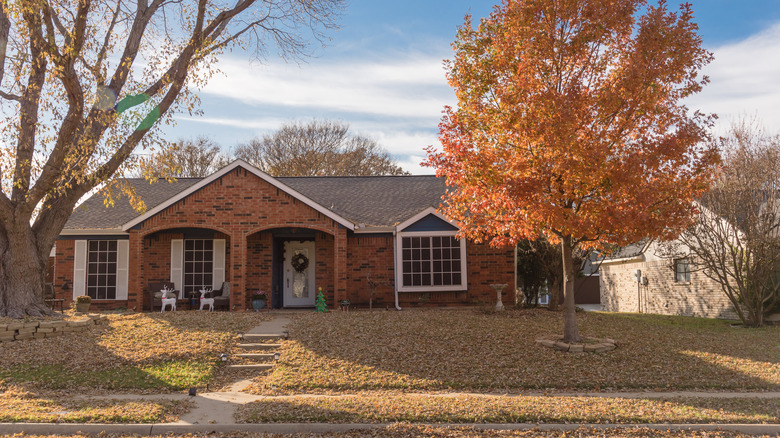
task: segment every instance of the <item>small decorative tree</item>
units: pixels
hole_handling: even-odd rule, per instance
[[[324,295],[323,295],[321,286],[320,288],[319,286],[315,305],[317,313],[318,312],[328,312],[327,306]]]
[[[369,303],[369,310],[372,311],[373,305],[374,294],[377,288],[384,285],[390,286],[389,282],[384,280],[380,280],[371,277],[371,272],[370,269],[366,276],[366,280],[370,288]]]

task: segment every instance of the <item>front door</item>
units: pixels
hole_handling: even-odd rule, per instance
[[[315,305],[316,292],[315,291],[315,243],[311,241],[285,241],[284,246],[283,302],[285,307],[310,307]]]

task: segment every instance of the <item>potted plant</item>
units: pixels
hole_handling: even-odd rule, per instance
[[[92,300],[90,296],[82,295],[77,297],[76,298],[76,312],[83,313],[88,313],[90,308],[91,302]]]
[[[265,291],[259,290],[252,294],[252,307],[256,312],[264,308],[268,297]]]

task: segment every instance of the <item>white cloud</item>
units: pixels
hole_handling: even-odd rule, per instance
[[[278,63],[264,66],[247,67],[246,63],[232,59],[221,61],[219,67],[224,73],[211,79],[202,93],[239,100],[253,106],[268,105],[303,108],[327,109],[332,112],[345,112],[364,117],[368,115],[399,118],[419,118],[429,120],[435,124],[439,117],[443,105],[454,98],[446,81],[441,59],[433,56],[411,55],[395,62],[355,61],[336,63],[317,63],[299,65]]]
[[[713,49],[715,60],[703,70],[710,78],[710,82],[701,93],[691,98],[687,102],[690,108],[718,114],[719,120],[715,132],[722,133],[735,120],[744,116],[757,116],[768,128],[770,132],[780,132],[780,55],[780,22],[764,31],[742,41]]]

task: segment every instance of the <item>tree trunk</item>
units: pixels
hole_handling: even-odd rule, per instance
[[[0,315],[15,318],[22,318],[26,316],[37,316],[54,315],[53,311],[44,304],[44,292],[45,272],[48,256],[48,252],[42,255],[37,246],[36,238],[29,223],[12,223],[5,226],[0,225]]]
[[[548,291],[550,294],[550,298],[548,306],[548,309],[552,311],[557,311],[559,306],[559,297],[561,293],[561,286],[560,281],[556,278],[552,283]]]
[[[564,316],[564,337],[563,341],[570,343],[582,341],[577,326],[574,293],[574,284],[576,276],[574,270],[572,258],[573,249],[570,236],[561,237],[561,246],[562,250],[564,298],[563,308]]]

